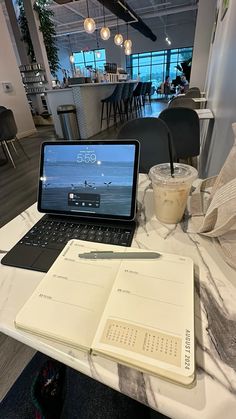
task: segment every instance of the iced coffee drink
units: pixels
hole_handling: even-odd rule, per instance
[[[191,166],[183,164],[177,163],[174,164],[174,175],[171,177],[170,164],[168,163],[163,163],[155,166],[151,168],[149,174],[152,181],[154,201],[154,208],[156,216],[162,223],[175,224],[181,221],[186,207],[188,196],[193,182],[197,177],[197,170]]]

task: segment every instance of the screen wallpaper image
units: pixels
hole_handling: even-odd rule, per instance
[[[43,175],[41,178],[42,185],[41,200],[41,208],[46,211],[48,210],[74,212],[81,212],[102,215],[130,216],[132,199],[132,193],[135,147],[134,145],[106,145],[73,145],[45,146],[44,153],[44,160]]]

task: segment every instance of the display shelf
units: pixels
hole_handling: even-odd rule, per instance
[[[31,104],[31,109],[34,114],[40,114],[47,109],[46,105],[42,103],[41,96],[45,91],[45,85],[47,82],[45,75],[43,66],[38,63],[31,63],[33,64],[21,65],[19,68],[22,77],[22,81],[24,85],[28,100]]]

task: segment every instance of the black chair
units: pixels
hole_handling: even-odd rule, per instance
[[[165,109],[160,113],[159,118],[165,122],[169,129],[172,135],[172,139],[177,159],[185,159],[194,157],[199,155],[200,149],[200,135],[199,118],[197,114],[194,110],[187,108],[183,108],[179,107],[181,108]]]
[[[128,106],[128,111],[131,115],[132,111],[132,106],[133,98],[133,94],[135,87],[135,83],[129,83],[129,91]]]
[[[151,104],[151,95],[155,92],[152,92],[153,88],[152,90],[152,82],[150,81],[151,82],[147,82],[146,85],[146,89],[144,99],[144,101],[145,103],[147,96],[150,104]]]
[[[121,116],[126,116],[126,117],[128,121],[128,114],[129,102],[130,88],[130,84],[132,83],[126,82],[125,82],[123,86],[121,101]]]
[[[0,113],[8,108],[5,107],[3,106],[0,106]]]
[[[185,97],[192,98],[200,98],[201,96],[200,90],[198,89],[199,90],[195,89],[190,89],[186,92]]]
[[[139,171],[143,173],[148,173],[149,169],[153,166],[160,163],[169,162],[170,160],[170,152],[173,157],[174,153],[171,136],[170,132],[166,124],[161,119],[150,117],[145,118],[139,118],[129,121],[122,126],[117,137],[119,139],[138,139],[141,145],[140,158],[140,164]]]
[[[141,106],[145,107],[145,98],[147,86],[147,82],[143,82],[142,85],[140,94],[141,102]]]
[[[17,138],[17,128],[12,110],[6,109],[1,111],[0,112],[0,139],[1,145],[5,155],[11,162],[14,168],[16,168],[16,166],[8,146],[9,144],[10,143],[16,153],[17,154],[18,154],[14,144],[15,141],[19,145],[21,149],[27,158],[29,159],[29,158],[23,147],[20,142]]]
[[[200,95],[201,93],[201,92],[199,88],[200,87],[190,87],[189,90],[195,90],[199,91]]]
[[[182,97],[176,97],[171,100],[168,104],[168,108],[177,108],[181,107],[193,109],[197,109],[197,103],[191,98],[184,96],[180,96]]]
[[[113,107],[113,116],[115,124],[116,124],[117,120],[117,114],[119,114],[120,119],[121,117],[121,102],[122,94],[124,83],[118,83],[115,88],[113,92],[110,96],[106,98],[101,100],[102,105],[101,116],[101,130],[102,128],[102,124],[104,119],[107,120],[107,127],[109,127],[110,120],[112,116],[111,113]],[[104,109],[104,105],[106,105],[106,118],[103,118]]]

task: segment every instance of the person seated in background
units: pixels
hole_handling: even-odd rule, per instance
[[[180,82],[181,88],[181,93],[185,93],[189,88],[189,84],[188,80],[187,80],[185,75],[182,75],[181,78],[181,84]]]

